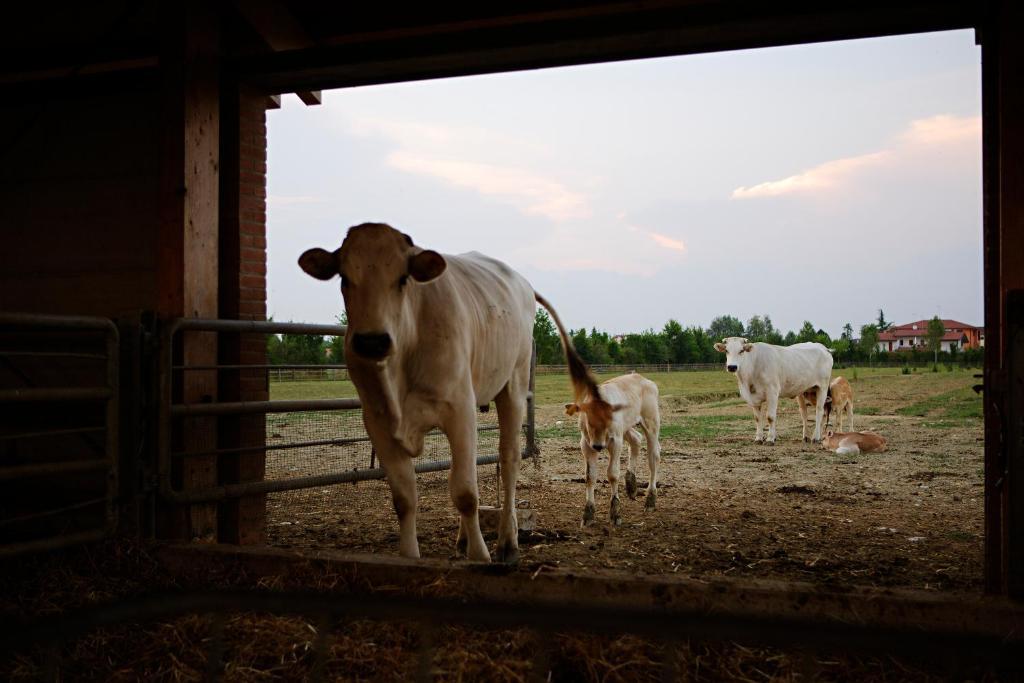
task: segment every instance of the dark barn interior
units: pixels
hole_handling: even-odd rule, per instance
[[[535,626],[538,613],[551,620],[547,628],[582,629],[614,619],[648,620],[631,631],[650,636],[654,626],[676,629],[677,637],[755,638],[773,643],[816,642],[880,648],[877,641],[900,634],[884,652],[921,646],[1020,652],[1019,600],[1024,594],[1024,115],[1024,7],[1009,0],[786,1],[666,0],[647,2],[540,2],[381,6],[296,0],[22,4],[8,13],[0,78],[0,385],[0,557],[13,577],[17,562],[42,561],[115,539],[132,539],[153,556],[162,578],[135,591],[218,587],[223,577],[278,572],[302,577],[314,560],[266,550],[267,486],[239,486],[266,481],[266,414],[209,407],[269,401],[266,359],[266,241],[267,112],[292,92],[314,107],[323,89],[610,61],[954,29],[974,29],[982,51],[984,187],[984,282],[987,347],[983,379],[985,426],[985,597],[930,601],[906,595],[829,596],[795,589],[727,587],[714,600],[697,585],[630,584],[616,601],[606,584],[488,574],[448,563],[406,563],[379,558],[319,557],[316,570],[419,587],[441,575],[473,585],[459,603],[534,599],[575,604],[575,621],[564,611],[511,610],[506,623],[467,617],[462,622],[490,627]],[[32,614],[14,613],[37,627],[23,629],[23,646],[75,636]],[[441,602],[393,608],[395,618],[419,619],[450,604]],[[353,596],[329,609],[366,617],[373,607]],[[232,606],[195,599],[194,612]],[[277,585],[292,591],[318,586],[298,580]],[[297,612],[316,616],[318,605],[297,601]],[[198,325],[188,319],[244,322]],[[785,627],[766,638],[765,623]],[[278,609],[265,594],[264,611]]]

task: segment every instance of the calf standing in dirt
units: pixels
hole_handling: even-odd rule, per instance
[[[843,419],[845,414],[849,422],[848,427],[852,432],[854,428],[853,421],[853,414],[852,389],[848,381],[843,377],[839,376],[832,380],[829,387],[824,406],[824,423],[827,430],[829,423],[830,416],[834,411],[837,416],[836,430],[840,432],[843,428]],[[816,405],[817,399],[817,388],[813,387],[797,397],[802,420],[804,442],[808,441],[807,430],[807,418],[806,411],[807,407]]]
[[[621,524],[620,502],[617,494],[620,469],[620,455],[623,441],[629,442],[630,452],[626,476],[626,492],[634,500],[637,493],[636,465],[640,449],[640,436],[633,427],[638,425],[646,435],[650,479],[646,492],[645,509],[654,509],[656,505],[658,464],[660,457],[659,431],[660,426],[659,394],[657,384],[635,373],[607,380],[598,387],[595,383],[583,400],[565,405],[567,415],[578,415],[581,437],[580,446],[586,465],[586,502],[583,519],[583,525],[593,523],[595,516],[595,491],[598,452],[607,448],[609,453],[608,478],[611,489],[610,519],[615,526]]]

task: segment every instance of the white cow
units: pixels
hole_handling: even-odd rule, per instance
[[[813,342],[801,343],[786,347],[762,343],[751,343],[742,337],[729,337],[714,345],[717,350],[726,354],[726,369],[737,376],[740,395],[753,410],[756,422],[755,441],[763,441],[762,428],[766,420],[768,431],[767,442],[773,444],[776,439],[777,408],[779,397],[794,398],[813,388],[817,389],[816,397],[815,428],[812,441],[820,442],[822,435],[822,417],[834,358],[825,346]]]
[[[656,508],[658,466],[660,455],[659,435],[660,427],[659,392],[656,383],[634,372],[608,380],[597,387],[597,393],[587,395],[584,400],[565,404],[567,415],[578,415],[581,437],[580,446],[586,465],[586,502],[583,519],[584,526],[593,522],[595,517],[594,489],[596,484],[598,452],[607,447],[609,455],[608,480],[611,488],[610,519],[615,526],[621,524],[620,503],[617,495],[622,441],[629,442],[630,452],[626,476],[626,492],[634,500],[637,492],[636,467],[640,449],[640,436],[632,427],[639,425],[646,435],[650,479],[646,492],[645,509]]]
[[[515,491],[520,459],[519,437],[527,398],[536,300],[548,308],[561,332],[578,395],[584,390],[579,377],[588,377],[588,370],[576,354],[554,310],[536,293],[525,279],[500,262],[477,253],[449,256],[417,247],[409,236],[384,224],[368,223],[351,228],[339,250],[309,249],[298,260],[305,272],[323,281],[339,276],[348,322],[345,345],[347,367],[363,406],[364,424],[386,474],[400,526],[399,552],[405,557],[420,557],[416,529],[417,492],[413,459],[422,452],[425,433],[438,426],[449,439],[452,459],[449,481],[450,496],[461,518],[456,547],[474,560],[488,561],[490,556],[479,527],[477,473],[477,408],[494,401],[497,407],[503,502],[498,532],[497,558],[510,563],[518,559]]]

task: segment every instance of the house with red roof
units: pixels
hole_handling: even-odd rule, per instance
[[[915,322],[893,326],[878,334],[878,351],[895,351],[926,350],[928,343],[928,328],[929,320],[920,320]],[[983,329],[950,319],[943,319],[945,332],[940,342],[940,350],[947,352],[953,349],[960,351],[971,348],[978,348],[982,345]]]

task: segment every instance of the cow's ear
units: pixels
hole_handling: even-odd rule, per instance
[[[745,343],[743,346],[743,351],[748,352],[752,351],[753,349],[753,344],[749,343]]]
[[[715,350],[719,351],[720,352],[726,352],[726,346],[724,343],[718,342],[720,343],[715,343],[714,346]]]
[[[616,412],[622,410],[628,406],[625,404],[613,404],[611,407],[612,412]]]
[[[446,268],[446,262],[443,256],[436,251],[428,250],[424,250],[410,257],[408,262],[409,274],[416,280],[420,282],[429,282],[442,274]]]
[[[830,429],[828,431],[827,429],[826,436],[828,438],[833,438],[834,434],[834,430]]]
[[[574,403],[566,403],[564,407],[565,407],[565,411],[567,415],[571,416],[576,414],[579,410],[578,404]]]
[[[308,274],[320,280],[329,280],[339,274],[338,252],[329,252],[320,248],[314,248],[306,251],[299,257],[298,262],[299,266]]]

